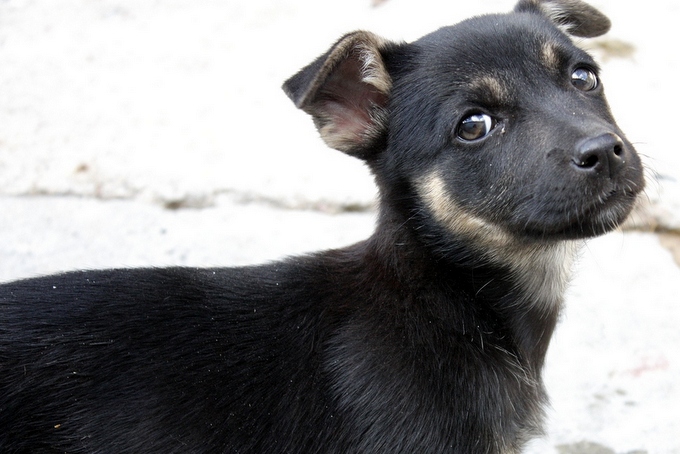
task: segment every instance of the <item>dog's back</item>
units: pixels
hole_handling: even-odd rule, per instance
[[[285,451],[297,447],[287,445],[293,433],[304,433],[312,442],[315,438],[312,425],[322,419],[328,403],[318,384],[322,382],[319,352],[330,328],[323,301],[309,284],[314,279],[300,266],[281,264],[268,267],[221,270],[174,268],[80,272],[17,282],[2,287],[2,339],[12,339],[13,347],[0,349],[0,362],[3,371],[0,392],[0,424],[3,428],[0,444],[4,451],[35,452],[39,448],[64,452],[208,452],[215,450],[256,452]],[[308,285],[299,284],[307,276]]]
[[[365,31],[346,35],[325,54],[288,81],[284,88],[297,106],[311,114],[327,144],[366,161],[376,178],[381,194],[378,225],[372,238],[350,247],[261,266],[231,269],[152,269],[79,272],[0,285],[0,449],[4,452],[89,452],[392,453],[517,453],[528,438],[540,433],[544,394],[540,373],[562,299],[576,245],[582,239],[608,231],[624,220],[643,186],[641,163],[609,112],[593,60],[557,28],[585,38],[605,33],[610,23],[599,12],[576,0],[521,0],[512,14],[480,17],[437,31],[412,44],[391,43]]]

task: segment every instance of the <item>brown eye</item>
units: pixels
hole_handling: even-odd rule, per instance
[[[457,137],[465,141],[474,141],[486,137],[496,124],[496,121],[488,115],[479,113],[471,115],[463,119],[459,124],[456,131]]]
[[[574,70],[571,76],[571,81],[573,86],[582,91],[588,92],[594,90],[599,84],[597,76],[593,71],[587,68],[581,67]]]

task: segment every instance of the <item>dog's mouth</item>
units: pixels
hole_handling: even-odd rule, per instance
[[[529,237],[544,239],[584,239],[600,235],[614,230],[622,224],[633,209],[641,189],[633,188],[620,188],[607,191],[603,194],[591,196],[587,202],[580,200],[565,203],[562,210],[551,209],[537,213],[525,225],[524,231]]]
[[[566,232],[578,237],[584,236],[586,237],[600,235],[613,230],[623,223],[632,210],[638,195],[627,191],[611,191],[584,210],[585,214],[581,216],[576,215],[572,220],[570,227],[566,229]]]

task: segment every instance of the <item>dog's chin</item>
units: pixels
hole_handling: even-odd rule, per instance
[[[525,234],[532,239],[544,241],[575,240],[591,238],[605,234],[618,228],[626,219],[634,207],[637,195],[632,193],[613,193],[608,197],[571,215],[567,213],[562,217],[550,219],[546,217],[545,222],[534,224],[524,229]]]

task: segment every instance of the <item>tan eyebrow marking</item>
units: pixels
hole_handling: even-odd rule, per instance
[[[560,65],[560,59],[558,49],[551,43],[545,43],[542,45],[540,58],[543,64],[548,68],[553,70],[557,70]]]
[[[470,89],[481,94],[490,104],[505,104],[509,102],[510,98],[510,94],[508,89],[499,78],[489,75],[486,75],[473,79],[469,85]]]

